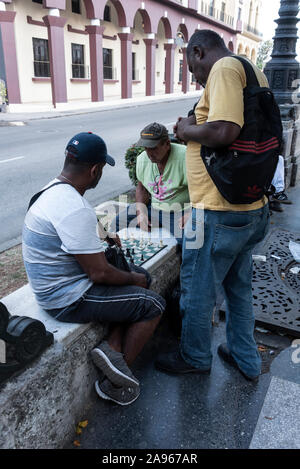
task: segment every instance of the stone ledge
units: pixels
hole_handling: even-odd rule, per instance
[[[42,321],[48,330],[54,334],[55,341],[53,346],[49,347],[40,357],[29,365],[21,372],[4,383],[0,387],[0,406],[1,410],[0,425],[0,448],[7,449],[52,449],[61,448],[73,437],[75,424],[83,417],[85,409],[91,402],[94,384],[98,376],[97,371],[92,363],[88,352],[94,348],[103,338],[107,329],[105,325],[87,324],[83,325],[62,323],[53,319],[38,306],[28,284],[10,295],[0,300],[5,304],[12,315],[28,316]],[[169,238],[163,241],[169,245],[154,257],[143,265],[151,273],[153,281],[151,289],[164,296],[168,290],[175,284],[178,278],[180,269],[180,258],[176,253],[176,240]]]

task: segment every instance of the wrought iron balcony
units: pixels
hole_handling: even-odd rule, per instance
[[[248,24],[244,23],[244,29],[249,32],[259,37],[262,37],[263,35],[260,31],[253,27]]]
[[[232,27],[234,26],[234,17],[227,14],[223,10],[219,10],[215,8],[211,5],[206,2],[202,1],[201,2],[201,13],[205,15],[210,16]]]

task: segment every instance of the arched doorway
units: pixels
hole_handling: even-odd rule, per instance
[[[234,52],[234,46],[232,41],[229,41],[228,45],[228,49],[232,52]]]

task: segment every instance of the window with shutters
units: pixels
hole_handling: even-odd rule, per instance
[[[72,0],[72,12],[74,13],[81,14],[80,0]]]
[[[33,38],[33,44],[34,66],[34,77],[50,77],[50,66],[49,57],[48,40],[45,39]]]
[[[104,79],[113,79],[112,57],[112,51],[111,49],[103,48],[103,71]]]
[[[84,55],[84,46],[79,44],[75,44],[71,43],[72,49],[72,77],[75,78],[85,78],[85,74]]]

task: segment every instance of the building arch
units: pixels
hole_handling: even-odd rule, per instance
[[[152,33],[152,24],[151,19],[147,11],[146,10],[138,9],[135,15],[135,18],[137,13],[140,13],[141,16],[143,21],[144,33],[148,34]]]
[[[185,24],[181,23],[178,28],[177,31],[177,33],[180,32],[183,34],[184,40],[186,44],[189,40],[189,33],[187,28]]]
[[[168,18],[162,16],[161,21],[164,27],[165,34],[165,38],[168,39],[172,39],[173,37],[172,27],[170,22]]]
[[[109,1],[113,6],[114,7],[117,14],[118,22],[118,26],[121,27],[126,27],[127,25],[127,19],[125,11],[122,4],[120,0],[109,0]],[[104,15],[104,10],[108,3],[108,0],[104,1],[106,2],[102,2],[102,10],[100,18],[103,19]]]
[[[246,46],[245,53],[246,56],[248,56],[246,57],[250,59],[251,58],[250,55],[250,50],[249,46]]]
[[[242,55],[243,53],[243,49],[244,51],[243,46],[241,42],[238,46],[238,52],[237,53],[238,55]]]
[[[228,49],[233,52],[234,52],[234,45],[232,41],[229,41],[228,45]]]
[[[255,65],[256,61],[256,51],[253,47],[251,54],[251,60]]]

